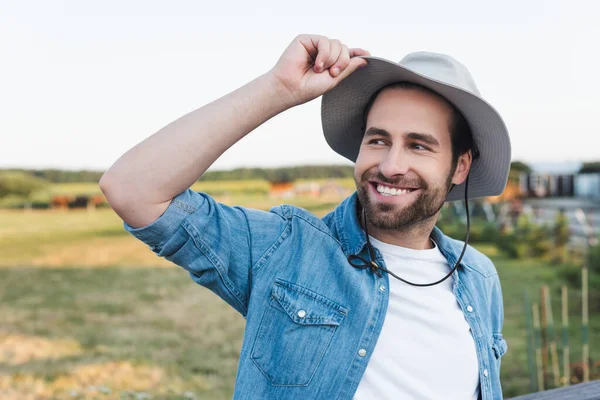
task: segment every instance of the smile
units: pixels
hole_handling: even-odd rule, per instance
[[[395,188],[380,184],[375,185],[377,192],[384,196],[399,196],[407,194],[417,189],[407,188]]]

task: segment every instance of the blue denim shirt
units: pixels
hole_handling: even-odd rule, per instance
[[[353,194],[322,219],[298,207],[287,205],[274,207],[268,212],[219,204],[209,196],[188,189],[174,199],[163,215],[150,225],[137,229],[125,224],[125,229],[150,246],[153,251],[187,270],[194,281],[214,292],[247,319],[235,386],[234,399],[345,399],[352,399],[371,356],[384,322],[389,298],[389,290],[381,290],[380,286],[388,287],[389,277],[384,272],[380,278],[368,269],[356,269],[347,262],[348,255],[359,254],[368,259],[365,236],[357,217],[357,195]],[[488,258],[469,246],[460,265],[455,272],[453,291],[471,329],[478,357],[481,399],[502,399],[499,375],[501,357],[508,347],[502,336],[503,312],[501,288],[495,267]],[[431,235],[450,264],[454,265],[462,250],[463,243],[445,236],[437,227]],[[378,264],[385,265],[382,255],[376,250]]]

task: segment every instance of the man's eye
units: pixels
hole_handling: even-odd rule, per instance
[[[411,147],[417,150],[429,150],[428,148],[420,144],[412,144]]]
[[[386,143],[383,140],[379,139],[374,139],[370,141],[369,140],[369,144],[383,145]]]

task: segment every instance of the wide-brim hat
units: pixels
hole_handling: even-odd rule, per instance
[[[322,97],[321,111],[322,125],[326,141],[335,152],[355,163],[363,136],[365,108],[374,94],[383,87],[398,82],[410,82],[427,88],[438,94],[454,105],[464,117],[470,128],[479,156],[472,164],[469,177],[468,198],[476,198],[499,195],[504,191],[508,178],[511,159],[511,145],[507,128],[498,112],[482,98],[468,70],[460,63],[447,55],[425,52],[410,53],[398,63],[377,57],[364,57],[368,64],[354,72]],[[454,186],[445,201],[464,200],[464,184]]]

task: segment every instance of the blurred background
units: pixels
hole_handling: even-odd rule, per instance
[[[511,133],[513,160],[507,189],[501,196],[471,201],[472,222],[471,243],[494,260],[503,286],[508,353],[502,358],[502,384],[507,397],[600,378],[600,165],[597,106],[600,102],[599,57],[597,51],[599,5],[591,1],[508,1],[493,3],[442,0],[425,2],[320,2],[286,3],[270,1],[208,3],[187,1],[23,2],[4,1],[0,5],[0,351],[0,399],[231,399],[245,320],[205,288],[194,285],[185,271],[162,259],[124,231],[122,222],[108,205],[97,185],[101,175],[120,155],[173,120],[233,90],[269,70],[297,33],[319,33],[370,51],[374,55],[398,61],[410,51],[425,50],[450,54],[468,67],[484,97],[501,113]],[[299,205],[322,217],[353,192],[352,165],[329,149],[321,134],[319,98],[273,118],[225,153],[192,188],[209,193],[223,203],[265,209],[284,202]],[[462,240],[465,233],[465,210],[462,202],[445,205],[439,225],[449,235]]]

